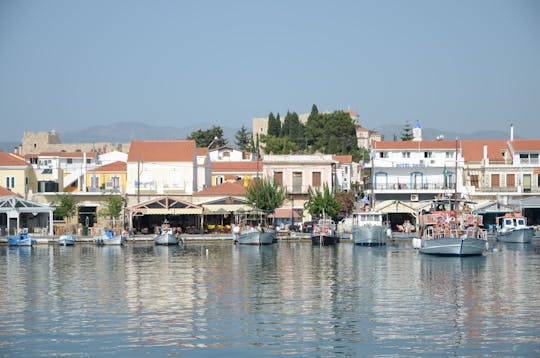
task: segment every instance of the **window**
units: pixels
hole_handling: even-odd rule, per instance
[[[452,158],[454,157],[454,153],[452,152],[446,152],[446,158]]]
[[[388,153],[386,152],[381,152],[383,151],[379,152],[379,158],[386,158],[388,157]]]
[[[500,175],[498,174],[492,174],[491,177],[491,187],[496,188],[500,187]]]
[[[89,158],[87,158],[86,161],[87,164],[91,164],[91,159]]]
[[[224,178],[223,176],[216,176],[215,179],[215,185],[217,186],[223,184]]]
[[[99,188],[99,177],[94,175],[91,178],[91,188]]]
[[[223,152],[222,155],[223,158],[230,158],[230,152],[226,151],[227,152]]]
[[[506,186],[509,187],[515,187],[515,174],[507,174],[506,179]]]
[[[293,192],[296,193],[300,193],[302,188],[302,172],[293,172]]]
[[[283,184],[283,172],[274,172],[274,184],[284,185]]]
[[[71,158],[67,158],[66,162],[67,160],[67,164],[72,164],[73,163],[73,159]]]
[[[476,188],[480,187],[479,186],[479,179],[478,175],[471,175],[470,177],[471,185],[475,187]]]
[[[431,158],[432,156],[432,152],[424,152],[424,158]]]
[[[523,191],[526,192],[531,192],[531,175],[529,174],[524,174],[523,177]]]
[[[537,187],[540,187],[540,174],[538,174],[537,177]]]
[[[15,188],[15,177],[6,177],[6,188],[10,190]]]
[[[119,189],[120,187],[120,177],[118,176],[113,176],[111,177],[112,187],[115,189]]]
[[[402,152],[402,157],[405,158],[410,158],[410,154],[412,153],[409,152]]]
[[[312,186],[315,187],[320,187],[321,185],[321,172],[313,172],[312,175]]]

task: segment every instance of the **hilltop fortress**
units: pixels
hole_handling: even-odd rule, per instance
[[[15,149],[15,153],[22,156],[29,154],[37,154],[45,152],[95,152],[99,154],[115,151],[127,153],[129,152],[129,143],[116,143],[105,142],[83,143],[62,143],[58,134],[54,129],[49,132],[24,132],[22,140],[18,147]]]

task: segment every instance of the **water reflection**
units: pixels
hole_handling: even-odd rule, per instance
[[[82,244],[71,247],[47,246],[14,249],[0,246],[0,267],[7,274],[0,277],[0,319],[10,334],[3,337],[2,348],[9,355],[166,355],[170,354],[256,356],[278,354],[298,354],[306,356],[361,355],[479,355],[483,354],[528,355],[538,353],[537,338],[540,334],[540,319],[536,313],[539,302],[540,279],[536,272],[540,266],[540,257],[536,245],[520,246],[494,245],[486,256],[465,258],[435,257],[420,254],[407,243],[390,244],[385,247],[361,247],[347,243],[321,247],[305,243],[281,243],[269,246],[232,245],[225,242],[216,244],[190,243],[184,246],[162,246],[131,244],[124,247],[100,247]]]

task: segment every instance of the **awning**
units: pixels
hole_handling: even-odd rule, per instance
[[[136,204],[127,208],[129,212],[136,214],[151,215],[201,215],[203,212],[203,207],[172,198],[167,196]]]
[[[430,207],[431,202],[421,202],[411,203],[405,202],[398,200],[385,200],[387,201],[378,202],[375,207],[375,211],[378,211],[384,213],[407,213],[415,215],[424,208]]]
[[[293,217],[295,219],[299,219],[302,217],[298,214],[299,213],[291,208],[277,208],[274,213],[269,215],[269,217],[278,218],[289,218]]]

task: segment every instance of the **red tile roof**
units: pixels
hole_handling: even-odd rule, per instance
[[[516,139],[514,140],[509,142],[515,151],[523,152],[526,151],[540,151],[540,139]]]
[[[505,159],[502,153],[505,151],[510,159],[511,158],[511,154],[507,144],[507,140],[462,140],[461,143],[462,154],[466,162],[481,162],[483,158],[484,154],[484,145],[488,146],[487,147],[487,155],[488,159],[492,162],[498,161],[499,162],[504,162]]]
[[[208,148],[204,147],[206,148],[196,148],[197,154],[197,156],[204,156],[208,154]]]
[[[254,173],[252,172],[262,171],[263,167],[262,161],[256,162],[258,161],[212,161],[212,172],[219,172],[242,173]]]
[[[22,198],[22,196],[13,192],[10,190],[4,187],[0,186],[0,197],[9,196],[17,196]]]
[[[227,182],[222,184],[218,186],[213,186],[193,194],[199,196],[203,196],[207,195],[211,196],[220,195],[225,195],[246,196],[246,189],[244,186],[244,181],[240,180],[233,183]]]
[[[333,159],[341,163],[352,163],[352,155],[333,155]]]
[[[127,163],[120,161],[116,161],[99,167],[94,170],[97,172],[126,172],[127,170]]]
[[[194,140],[172,140],[168,141],[131,141],[128,157],[128,162],[135,162],[139,161],[150,162],[194,162],[196,154],[196,145]]]
[[[2,151],[0,151],[0,166],[29,166],[30,164],[20,157],[14,154],[9,153]]]

